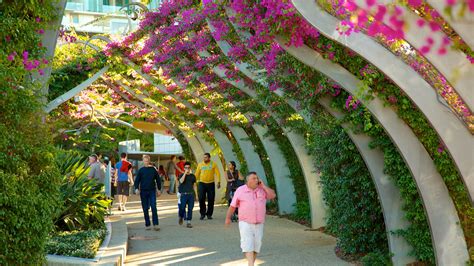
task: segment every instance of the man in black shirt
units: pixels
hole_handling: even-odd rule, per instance
[[[140,192],[140,196],[145,220],[146,230],[151,230],[150,219],[148,210],[151,206],[152,214],[153,228],[156,232],[160,230],[156,205],[156,194],[161,195],[161,179],[156,169],[150,162],[150,157],[147,155],[143,155],[144,167],[140,168],[138,172],[134,183],[135,189],[135,193]]]
[[[180,194],[179,215],[179,224],[182,225],[184,220],[186,220],[187,226],[188,228],[192,228],[191,222],[192,218],[192,211],[193,211],[195,195],[197,195],[196,179],[195,175],[191,173],[191,163],[187,161],[184,165],[184,173],[179,178],[179,185],[178,190]],[[186,216],[186,214],[186,204],[188,208]]]

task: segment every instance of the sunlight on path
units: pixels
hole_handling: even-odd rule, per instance
[[[127,206],[127,211],[121,212],[114,209],[115,218],[126,219],[129,237],[129,244],[126,261],[130,265],[146,264],[163,265],[230,265],[247,265],[241,253],[238,227],[235,222],[228,228],[224,228],[224,221],[226,206],[215,207],[214,220],[199,221],[199,207],[195,206],[193,216],[193,229],[177,225],[177,197],[166,195],[158,198],[158,212],[161,230],[158,232],[145,230],[143,216],[138,195],[133,195]],[[265,264],[270,265],[350,265],[334,255],[335,238],[316,231],[305,231],[306,227],[285,219],[267,215],[262,251],[257,260],[257,265]]]

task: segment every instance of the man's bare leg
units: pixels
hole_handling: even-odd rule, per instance
[[[125,195],[123,195],[123,207],[124,209],[127,202],[127,198],[129,198]]]
[[[254,264],[255,263],[257,255],[257,252],[253,252],[254,254],[253,259]]]
[[[117,199],[118,197],[119,210],[123,209],[122,208],[122,195],[118,195]]]
[[[246,258],[248,263],[248,266],[254,266],[255,258],[255,252],[246,252],[245,255]]]

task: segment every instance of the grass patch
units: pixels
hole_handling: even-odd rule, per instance
[[[107,233],[107,231],[104,227],[100,229],[95,229],[83,231],[66,231],[53,233],[48,241],[46,245],[46,250],[47,254],[69,256],[73,257],[88,258],[94,258],[99,248]]]

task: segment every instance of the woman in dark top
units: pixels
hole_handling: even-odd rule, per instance
[[[226,198],[230,205],[231,199],[231,191],[235,192],[235,191],[239,186],[243,184],[242,182],[244,179],[240,172],[236,167],[236,163],[234,161],[230,161],[228,165],[227,176],[227,181]]]
[[[231,203],[233,195],[237,189],[239,187],[245,184],[245,182],[244,178],[240,172],[236,167],[236,163],[234,161],[230,161],[228,165],[227,176],[227,181],[226,198],[228,201],[228,206]],[[236,210],[231,218],[232,222],[237,221],[238,210],[236,208]]]

